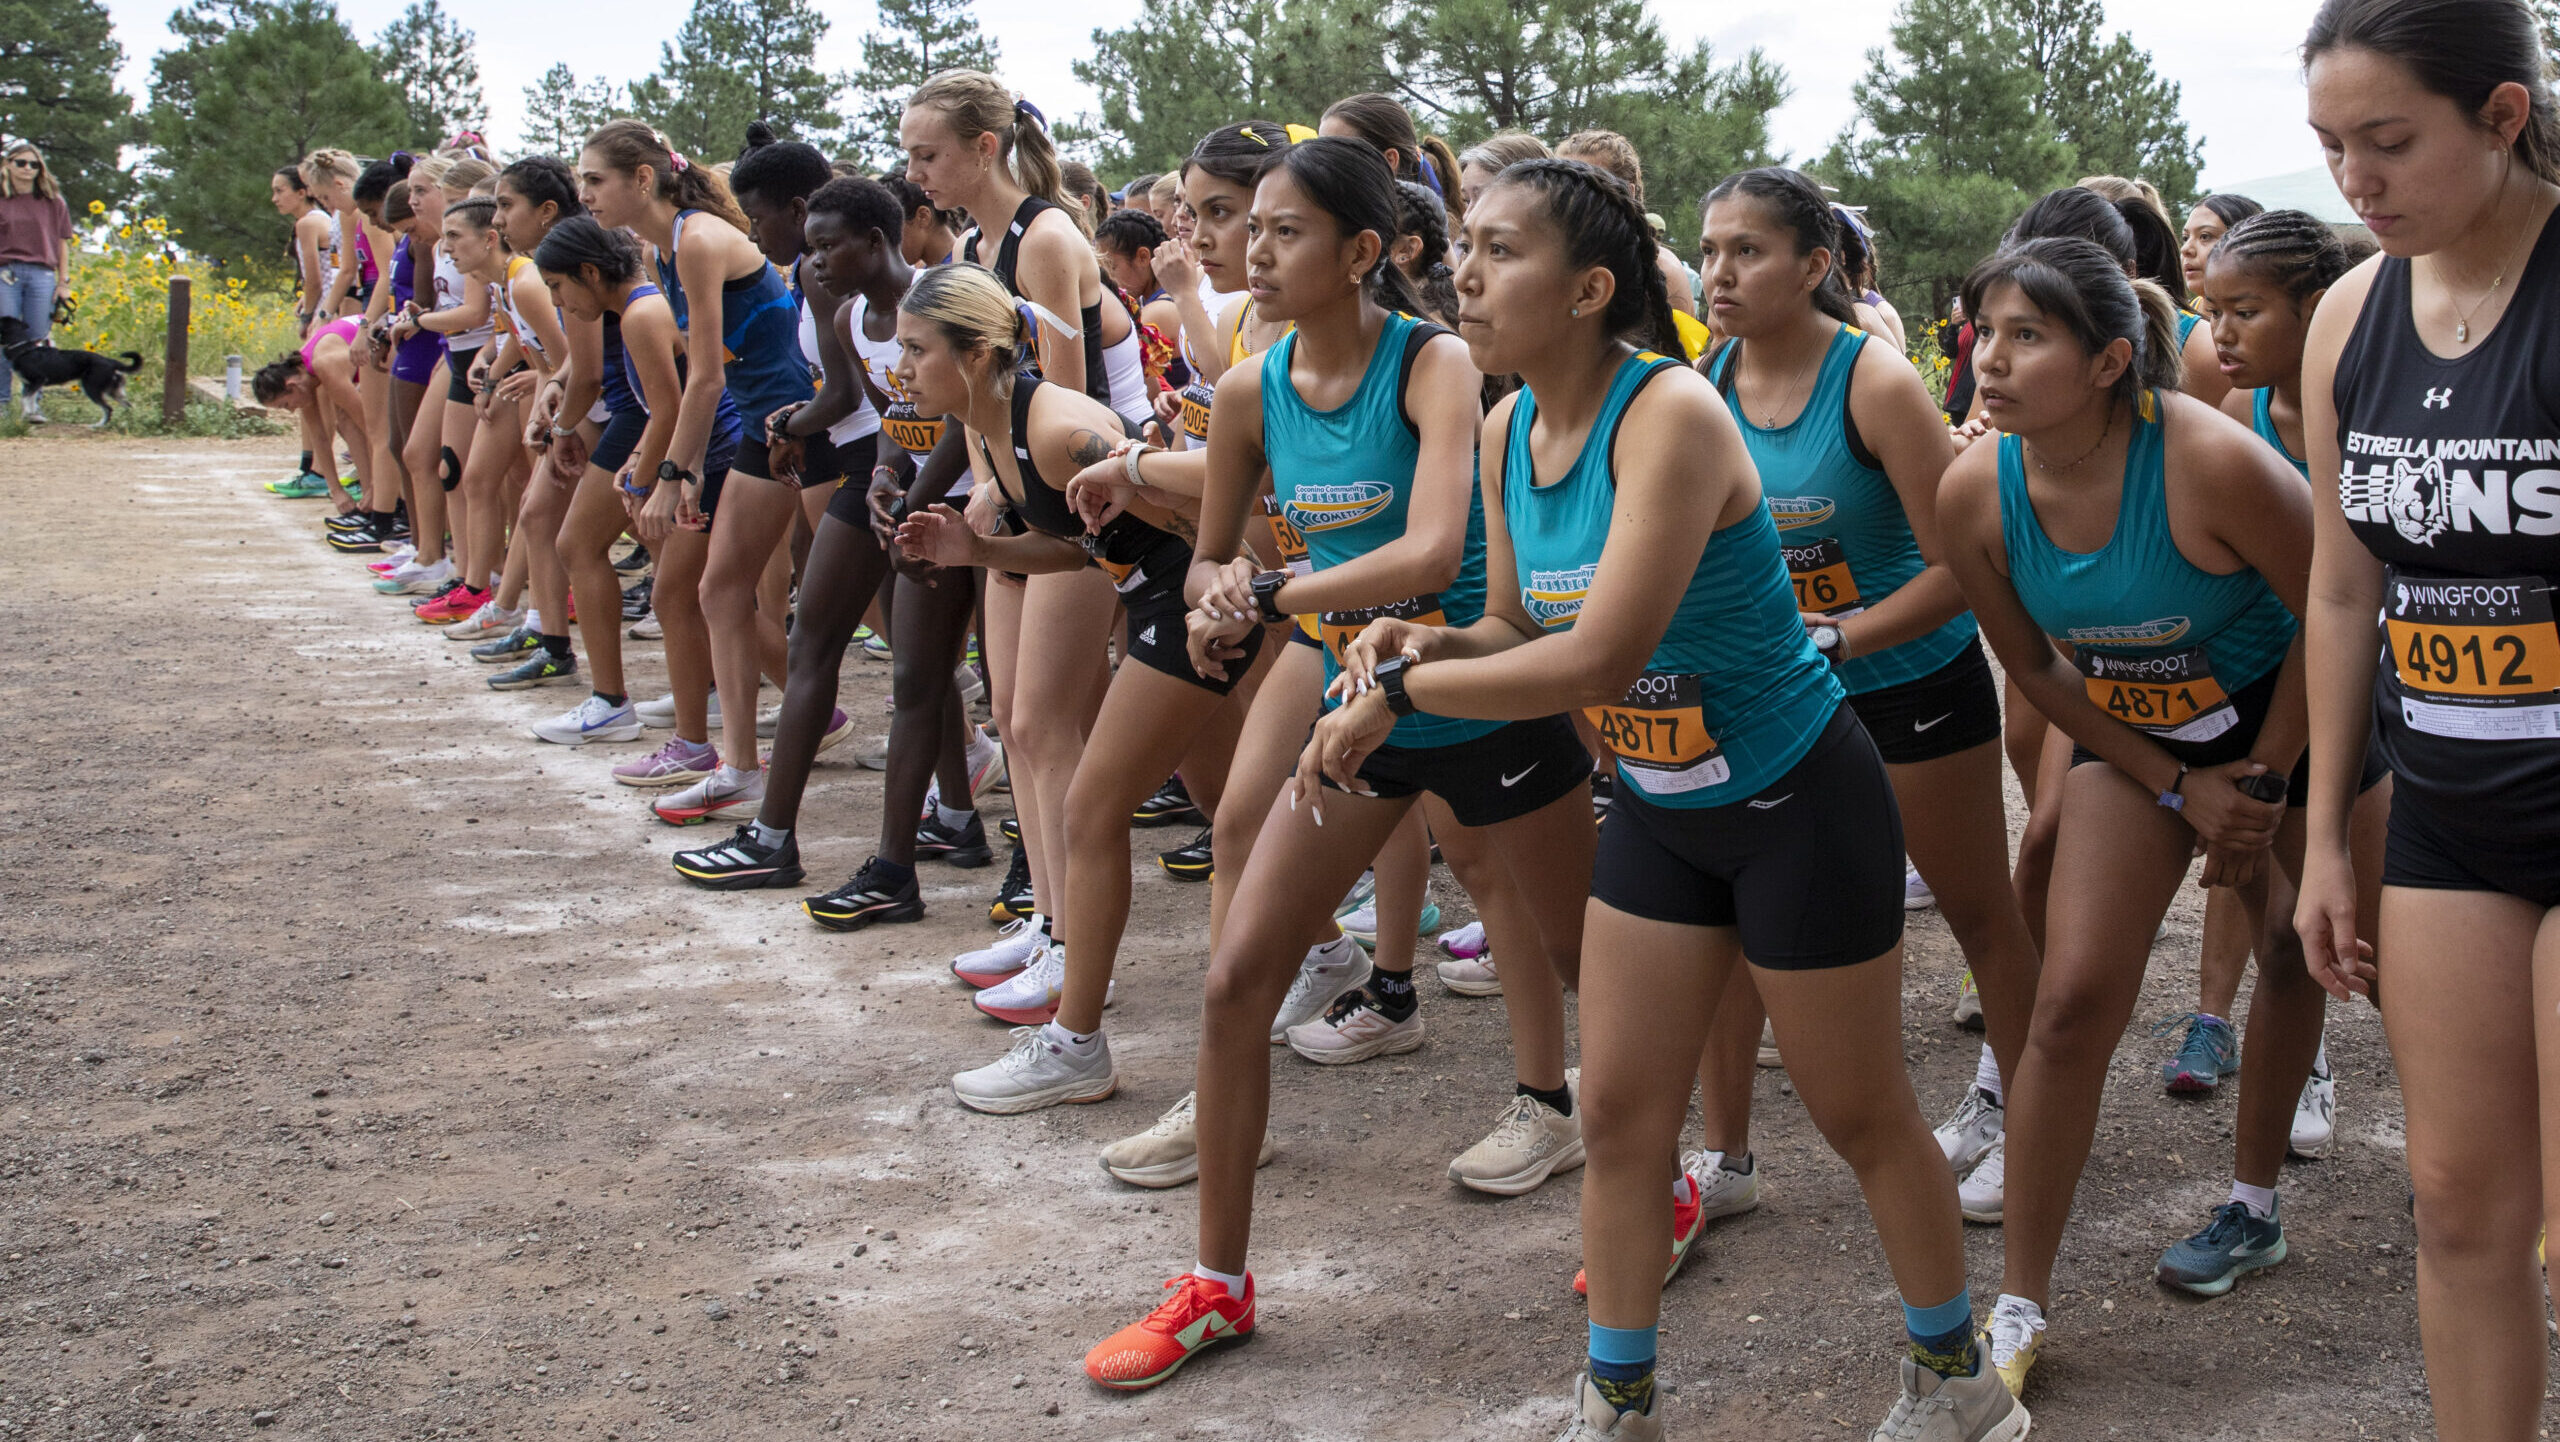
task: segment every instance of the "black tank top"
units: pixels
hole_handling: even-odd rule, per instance
[[[1003,504],[1003,513],[1017,535],[1023,528],[1078,542],[1125,596],[1152,581],[1160,586],[1169,580],[1178,590],[1190,559],[1189,543],[1125,511],[1110,521],[1099,534],[1090,534],[1068,503],[1063,490],[1046,482],[1028,448],[1028,421],[1033,395],[1047,382],[1028,372],[1016,377],[1011,399],[1011,444],[1023,492],[1017,496],[997,470],[986,437],[973,433]]]
[[[2427,350],[2413,327],[2409,261],[2385,258],[2339,361],[2334,387],[2343,468],[2337,482],[2345,516],[2360,542],[2387,566],[2375,697],[2380,741],[2400,787],[2452,819],[2540,837],[2560,834],[2560,630],[2554,626],[2554,579],[2560,576],[2560,223],[2546,222],[2505,312],[2480,347],[2455,360]]]
[[[1060,208],[1040,197],[1027,195],[1003,234],[990,268],[1012,295],[1021,296],[1016,277],[1021,240],[1041,212]],[[1110,384],[1104,361],[1105,348],[1101,335],[1102,309],[1099,294],[1095,303],[1082,307],[1079,316],[1085,363],[1086,393],[1107,405],[1111,403]],[[978,248],[982,233],[972,232],[963,246],[963,260],[979,264]],[[1098,257],[1095,262],[1097,277],[1100,273]]]

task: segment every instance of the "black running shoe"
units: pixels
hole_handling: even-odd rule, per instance
[[[1018,843],[1013,849],[1007,873],[990,908],[990,922],[1001,925],[1033,915],[1035,904],[1026,851]]]
[[[346,554],[380,553],[389,538],[384,529],[369,522],[358,526],[334,531],[326,537],[327,544],[335,551]]]
[[[1213,874],[1212,853],[1212,829],[1204,827],[1191,842],[1182,847],[1162,853],[1158,857],[1159,863],[1169,876],[1178,881],[1198,882],[1210,880]]]
[[[629,552],[613,562],[614,570],[625,575],[634,575],[651,568],[652,559],[645,545],[635,544]]]
[[[334,515],[324,520],[324,526],[330,533],[338,533],[361,528],[371,528],[375,512],[360,508],[342,515]]]
[[[805,879],[794,838],[786,834],[778,846],[766,847],[756,840],[753,826],[740,826],[729,840],[709,847],[680,851],[672,857],[674,868],[689,880],[712,890],[738,890],[796,885]]]
[[[1182,781],[1177,776],[1170,779],[1151,797],[1133,812],[1132,825],[1140,827],[1205,826],[1209,821],[1192,802]]]
[[[541,648],[537,639],[535,650],[520,663],[489,676],[488,683],[492,689],[504,690],[522,689],[576,680],[579,669],[574,654],[556,656]]]
[[[471,646],[470,653],[473,659],[483,664],[502,664],[520,661],[542,651],[541,634],[528,625],[519,624],[505,635]]]
[[[918,860],[939,860],[964,869],[974,869],[989,864],[992,858],[982,821],[973,810],[964,824],[957,828],[946,828],[935,815],[929,813],[919,821],[915,842],[915,854]]]
[[[890,881],[881,861],[874,856],[844,885],[820,895],[803,899],[803,910],[820,928],[848,933],[878,922],[906,923],[921,920],[925,913],[917,884],[911,875],[903,884]]]
[[[644,617],[650,612],[653,587],[651,577],[645,577],[622,592],[622,615],[625,620],[635,621]]]
[[[1009,816],[1000,823],[999,832],[1004,841],[1013,846],[1019,847],[1021,843],[1021,834],[1018,816]]]

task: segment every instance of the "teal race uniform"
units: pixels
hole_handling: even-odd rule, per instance
[[[1617,759],[1619,775],[1654,806],[1691,810],[1725,805],[1751,797],[1806,756],[1845,699],[1843,686],[1806,636],[1770,512],[1765,505],[1712,535],[1646,671],[1619,702],[1588,712]],[[1505,440],[1502,493],[1523,606],[1549,632],[1571,629],[1591,586],[1610,531],[1616,495],[1611,456],[1622,414],[1644,383],[1679,361],[1643,351],[1621,363],[1580,455],[1561,480],[1539,486],[1528,443],[1537,401],[1527,388],[1519,393]]]
[[[1710,378],[1723,393],[1751,453],[1780,538],[1799,610],[1840,617],[1877,605],[1927,568],[1898,491],[1857,436],[1848,408],[1851,378],[1868,335],[1841,324],[1821,362],[1811,393],[1797,417],[1782,427],[1761,427],[1746,417],[1736,392],[1735,373],[1742,342],[1728,343],[1711,363]],[[1930,632],[1874,654],[1852,656],[1838,665],[1840,681],[1855,696],[1907,683],[1936,673],[1972,645],[1978,629],[1970,612],[1961,612]]]
[[[2285,444],[2271,414],[2270,403],[2272,388],[2262,386],[2254,393],[2252,429],[2308,481],[2309,474],[2307,461],[2292,454]]]
[[[2000,437],[1998,457],[2002,530],[2012,584],[2022,605],[2047,635],[2070,644],[2090,700],[2114,718],[2164,743],[2202,745],[2230,731],[2244,720],[2232,697],[2275,675],[2295,636],[2297,621],[2254,568],[2221,576],[2203,571],[2180,553],[2171,534],[2166,498],[2160,393],[2145,390],[2137,399],[2115,530],[2103,548],[2089,554],[2064,550],[2046,535],[2029,496],[2022,442],[2017,436]]]
[[[1404,382],[1421,347],[1444,330],[1399,313],[1388,315],[1366,372],[1353,396],[1339,407],[1319,412],[1303,400],[1290,377],[1297,332],[1289,333],[1267,352],[1261,372],[1264,447],[1280,516],[1302,536],[1313,570],[1344,564],[1404,535],[1419,450],[1418,433],[1403,409]],[[1485,581],[1485,529],[1480,492],[1472,492],[1462,565],[1454,582],[1441,592],[1356,611],[1323,613],[1317,618],[1328,686],[1340,672],[1341,651],[1372,620],[1391,616],[1433,626],[1464,627],[1482,616]],[[1442,747],[1490,734],[1504,723],[1417,713],[1397,720],[1387,745],[1410,749]]]

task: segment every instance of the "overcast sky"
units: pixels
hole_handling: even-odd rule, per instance
[[[2160,72],[2183,85],[2183,114],[2204,143],[2205,179],[2222,186],[2320,164],[2320,155],[2304,124],[2302,85],[2294,53],[2317,0],[2120,0],[2109,17],[2152,54]],[[1894,0],[1654,0],[1654,10],[1676,38],[1707,37],[1728,58],[1757,45],[1785,67],[1794,97],[1772,117],[1776,144],[1800,159],[1818,155],[1851,114],[1850,86],[1863,69],[1865,49],[1886,43]],[[556,60],[567,60],[582,78],[638,79],[656,65],[660,43],[680,26],[690,0],[446,0],[447,9],[476,32],[494,139],[503,147],[514,139],[523,88]],[[980,22],[1001,44],[1005,77],[1055,117],[1095,108],[1092,94],[1073,79],[1069,62],[1089,48],[1092,28],[1123,24],[1139,10],[1138,0],[1092,0],[1072,6],[1049,0],[976,0]],[[149,58],[169,43],[166,21],[174,0],[107,0],[128,57],[126,83],[139,98],[147,82]],[[874,0],[820,0],[835,27],[821,49],[822,64],[849,70],[858,60],[860,35],[876,21]],[[339,0],[357,33],[370,40],[402,7],[403,0]],[[563,42],[584,30],[575,49]]]

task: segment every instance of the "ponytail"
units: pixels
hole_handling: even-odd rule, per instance
[[[2167,288],[2146,278],[2133,280],[2131,286],[2143,313],[2145,340],[2136,358],[2142,387],[2178,391],[2183,385],[2183,351],[2179,335],[2180,307]]]
[[[987,351],[991,360],[989,374],[996,396],[1010,398],[1017,373],[1030,361],[1034,336],[1021,306],[990,269],[972,263],[956,262],[919,271],[899,309],[934,325],[958,351]]]
[[[939,72],[920,85],[907,102],[908,109],[927,108],[941,112],[960,141],[973,142],[979,135],[994,134],[998,139],[998,155],[1006,161],[1011,176],[1024,191],[1065,211],[1089,240],[1094,222],[1085,203],[1066,189],[1057,149],[1038,106],[1018,97],[993,76],[980,71],[955,69]]]
[[[1438,135],[1424,136],[1421,141],[1423,181],[1439,194],[1445,204],[1454,206],[1459,196],[1459,161],[1448,141]]]
[[[679,210],[700,210],[712,213],[744,233],[750,224],[735,202],[724,180],[707,167],[692,163],[675,150],[661,133],[640,120],[626,118],[610,121],[591,136],[584,148],[597,152],[608,166],[628,176],[645,167],[652,171],[654,197],[670,202]]]
[[[1522,160],[1507,166],[1489,188],[1520,187],[1540,197],[1548,220],[1564,241],[1569,265],[1577,271],[1598,265],[1609,269],[1616,284],[1605,317],[1612,332],[1643,348],[1676,358],[1686,355],[1658,260],[1659,247],[1638,201],[1620,178],[1585,161],[1557,158]]]

